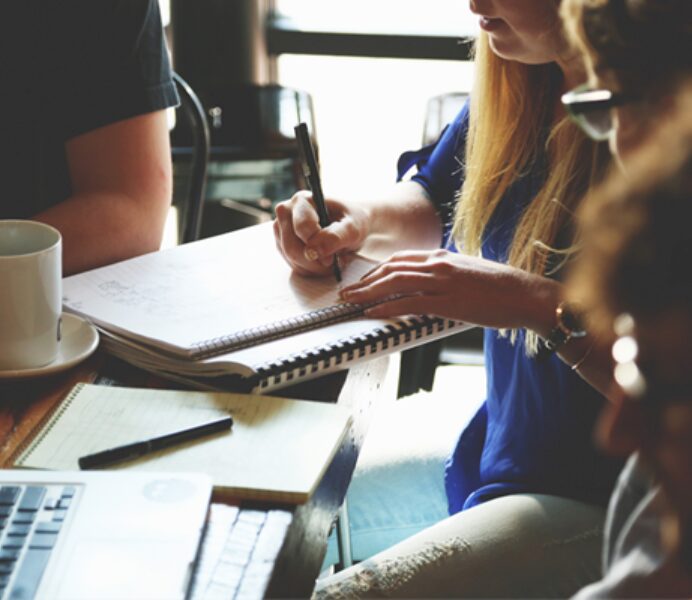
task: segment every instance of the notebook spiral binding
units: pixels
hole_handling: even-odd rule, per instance
[[[365,309],[375,304],[360,304],[344,303],[308,312],[298,316],[273,322],[259,327],[249,328],[231,335],[222,336],[193,344],[192,358],[196,360],[209,358],[278,339],[351,319],[355,317],[362,316]]]
[[[7,466],[22,466],[24,462],[28,459],[34,450],[39,445],[55,424],[62,416],[73,400],[84,386],[84,383],[78,383],[70,391],[63,401],[59,402],[50,410],[45,415],[32,429],[21,444],[16,448],[8,460]],[[41,430],[41,435],[35,434]]]
[[[343,363],[347,363],[386,350],[408,344],[413,340],[459,326],[458,322],[437,317],[417,316],[406,318],[359,336],[342,339],[327,346],[306,351],[260,366],[253,378],[255,384],[261,390],[266,388],[321,372],[331,368],[337,368]]]

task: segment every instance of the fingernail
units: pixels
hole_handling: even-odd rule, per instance
[[[311,262],[317,260],[319,257],[319,255],[316,250],[315,250],[311,248],[305,248],[304,253],[304,257]]]

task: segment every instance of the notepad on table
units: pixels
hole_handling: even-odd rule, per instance
[[[210,392],[157,390],[78,384],[37,428],[17,451],[12,461],[14,467],[77,471],[79,457],[113,447],[163,434],[201,423],[230,412],[235,420],[232,429],[110,467],[114,469],[203,472],[212,476],[216,493],[220,496],[299,503],[305,502],[314,490],[338,448],[352,419],[346,408],[333,404],[255,395]]]
[[[460,331],[462,324],[450,320],[421,316],[388,320],[363,318],[363,306],[339,301],[339,288],[332,277],[312,278],[295,275],[276,249],[270,222],[120,262],[66,278],[63,283],[65,309],[89,319],[101,332],[102,346],[114,355],[153,372],[203,388],[242,391],[266,391],[338,370],[373,356],[406,348]],[[356,281],[376,263],[354,254],[342,257],[343,286]]]

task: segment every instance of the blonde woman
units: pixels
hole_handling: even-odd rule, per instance
[[[580,56],[568,48],[559,19],[557,0],[476,0],[470,7],[479,15],[482,31],[476,50],[476,81],[471,101],[432,148],[415,156],[419,171],[411,181],[399,183],[390,197],[368,202],[328,201],[333,224],[322,231],[308,193],[301,192],[276,209],[275,231],[278,247],[294,270],[303,274],[328,275],[334,253],[352,252],[373,241],[399,251],[359,283],[344,290],[344,299],[355,302],[381,301],[367,313],[376,318],[424,312],[485,326],[485,349],[489,388],[486,402],[460,436],[447,464],[445,481],[451,517],[367,561],[318,583],[316,594],[321,597],[397,596],[540,597],[566,596],[598,577],[601,529],[605,505],[618,467],[595,452],[591,440],[594,421],[604,398],[578,375],[577,369],[605,390],[611,378],[569,307],[562,304],[561,265],[572,238],[572,214],[586,189],[601,171],[600,151],[560,111],[559,96],[584,79]],[[451,236],[464,253],[443,249]]]

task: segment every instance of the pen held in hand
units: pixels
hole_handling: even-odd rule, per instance
[[[327,227],[331,222],[326,205],[323,193],[318,169],[314,151],[310,138],[306,123],[299,123],[295,128],[296,139],[298,144],[299,152],[304,175],[313,194],[313,200],[318,213],[319,223],[322,228]],[[342,278],[341,271],[337,255],[335,253],[332,263],[332,270],[337,282],[341,282]]]
[[[77,460],[81,470],[102,468],[114,464],[141,457],[156,451],[174,446],[178,444],[230,429],[233,423],[231,415],[188,428],[156,437],[119,446],[81,457]]]

